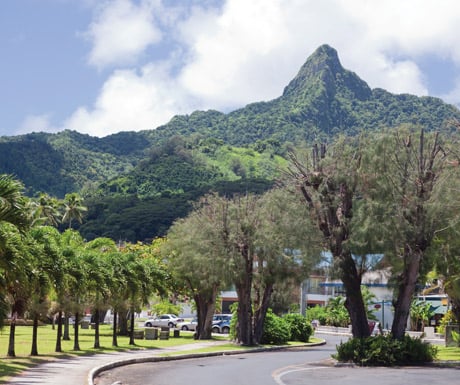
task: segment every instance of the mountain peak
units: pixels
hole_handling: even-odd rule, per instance
[[[329,97],[334,97],[336,93],[346,94],[355,98],[362,100],[368,99],[372,93],[367,83],[362,80],[354,73],[343,68],[340,62],[337,51],[329,45],[325,44],[317,48],[314,53],[310,56],[301,68],[296,76],[288,85],[284,90],[283,96],[288,96],[298,97],[310,93],[316,94],[318,90],[324,88]]]

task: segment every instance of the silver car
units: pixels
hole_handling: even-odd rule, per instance
[[[144,322],[144,326],[147,327],[166,327],[175,328],[178,323],[184,321],[184,319],[177,316],[173,314],[164,314],[156,318],[149,319]]]

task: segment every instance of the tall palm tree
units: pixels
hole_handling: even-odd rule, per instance
[[[49,226],[35,226],[28,233],[31,245],[31,252],[34,256],[34,273],[31,280],[32,284],[33,292],[30,303],[29,309],[33,317],[33,327],[31,355],[38,355],[37,339],[38,337],[38,322],[39,316],[46,312],[49,308],[49,299],[52,286],[54,289],[54,293],[59,290],[61,284],[63,272],[62,271],[62,264],[59,246],[60,233],[56,228]]]
[[[29,203],[31,210],[31,225],[48,225],[56,227],[59,225],[61,219],[61,215],[59,211],[59,207],[60,203],[58,199],[50,197],[47,193],[42,193],[35,199],[31,199]]]
[[[64,291],[68,304],[68,310],[72,311],[75,317],[74,340],[74,346],[73,350],[80,351],[79,340],[79,330],[77,326],[82,313],[82,309],[85,304],[86,288],[86,268],[83,263],[84,241],[80,234],[77,231],[69,229],[62,234],[62,246],[63,256],[65,260],[65,269],[66,275],[65,280]]]
[[[15,323],[16,317],[23,312],[26,298],[26,289],[27,279],[22,279],[27,270],[26,261],[22,240],[22,237],[29,227],[28,214],[26,207],[26,199],[23,194],[23,184],[9,175],[1,174],[0,177],[0,299],[0,327],[3,327],[3,320],[7,317],[8,305],[7,297],[10,300],[12,317],[10,325],[10,332],[8,352],[9,356],[15,356],[14,347]]]
[[[86,286],[87,294],[90,298],[93,308],[93,312],[95,328],[95,332],[94,349],[100,348],[99,330],[100,316],[102,309],[107,306],[110,295],[110,282],[112,279],[112,264],[103,256],[110,252],[116,251],[117,247],[114,241],[108,238],[97,238],[85,244],[84,261],[87,269],[86,274]]]
[[[78,193],[70,193],[65,195],[64,202],[63,201],[64,207],[64,214],[62,220],[63,223],[69,222],[69,229],[73,228],[72,227],[72,221],[77,220],[80,224],[83,219],[83,214],[87,211],[86,207],[82,205],[82,200]]]

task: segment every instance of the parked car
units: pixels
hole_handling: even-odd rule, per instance
[[[215,314],[213,317],[213,322],[212,320],[213,325],[220,323],[222,321],[230,321],[232,317],[232,314]]]
[[[183,322],[185,320],[182,318],[180,318],[173,314],[164,314],[156,318],[149,319],[144,322],[144,326],[147,327],[168,327],[172,328],[176,326],[179,322]]]
[[[219,321],[212,326],[212,332],[215,333],[228,334],[230,331],[230,319],[226,320],[223,320]]]
[[[177,323],[176,327],[181,330],[188,331],[195,331],[198,323],[197,318],[195,318],[190,321],[185,321]]]

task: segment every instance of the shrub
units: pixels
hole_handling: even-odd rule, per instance
[[[353,362],[360,365],[367,366],[393,366],[398,364],[411,365],[420,364],[433,361],[437,353],[437,348],[416,338],[412,338],[407,336],[400,340],[393,339],[390,335],[386,336],[381,336],[362,338],[352,338],[346,342],[337,346],[337,354],[332,356],[341,362]]]
[[[288,322],[290,328],[290,340],[295,341],[308,342],[309,339],[313,332],[313,329],[308,321],[306,317],[305,317],[300,314],[293,313],[285,315],[283,318]]]
[[[278,345],[285,344],[289,341],[290,334],[290,330],[289,323],[284,319],[274,314],[270,308],[267,312],[265,320],[263,329],[263,333],[261,343],[266,344],[274,344]]]
[[[309,321],[318,320],[321,325],[325,325],[326,323],[327,316],[326,312],[326,308],[318,305],[315,306],[307,309],[306,316],[308,320]]]
[[[451,324],[456,322],[455,316],[452,310],[448,310],[443,316],[440,321],[439,327],[437,328],[437,332],[441,334],[445,334],[445,330],[447,325]]]

